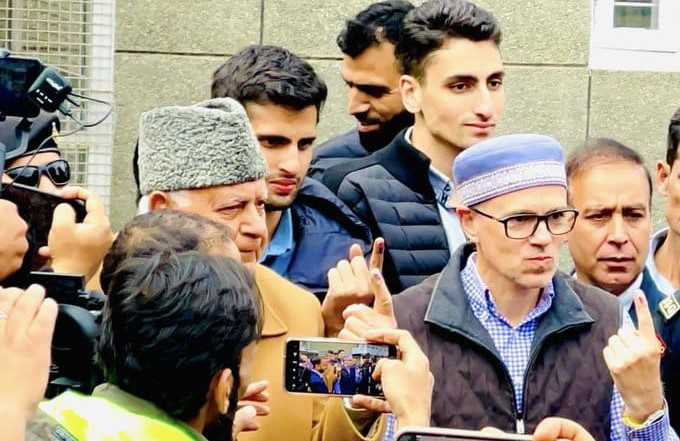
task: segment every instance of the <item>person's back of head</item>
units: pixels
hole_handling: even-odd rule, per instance
[[[247,347],[258,339],[261,331],[261,316],[253,291],[253,279],[239,263],[224,257],[210,256],[193,251],[181,253],[166,251],[149,256],[127,258],[120,262],[110,280],[107,302],[103,314],[102,332],[98,344],[98,360],[108,382],[137,397],[154,404],[176,420],[190,422],[208,407],[218,405],[218,409],[208,409],[214,413],[221,414],[234,409],[240,378],[242,354]],[[214,383],[222,384],[233,380],[231,391],[225,396],[219,397]]]
[[[315,106],[317,110],[317,119],[327,97],[327,86],[316,74],[311,65],[285,48],[266,45],[252,45],[243,49],[231,57],[214,72],[211,93],[211,98],[233,98],[244,106],[251,101],[260,104],[273,104],[296,110],[301,110],[310,106]]]
[[[502,37],[500,26],[495,18],[486,10],[466,0],[428,0],[407,14],[405,18],[401,38],[396,47],[396,54],[403,74],[421,78],[429,55],[443,46],[449,38],[457,38],[470,40],[476,42],[491,41],[499,47]]]
[[[410,2],[401,0],[391,0],[374,3],[363,10],[354,17],[346,21],[345,26],[335,41],[343,54],[353,58],[357,57],[370,47],[384,42],[388,42],[396,46],[401,37],[403,26],[403,19],[414,7]]]
[[[103,261],[100,279],[100,283],[104,293],[108,293],[111,279],[124,260],[130,257],[150,257],[164,250],[168,250],[177,253],[192,251],[197,251],[208,254],[215,254],[238,259],[239,255],[233,240],[234,234],[227,226],[194,213],[168,209],[163,209],[139,215],[132,219],[118,234]]]

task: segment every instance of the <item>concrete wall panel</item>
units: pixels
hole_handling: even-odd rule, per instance
[[[234,53],[243,46],[259,42],[260,30],[260,13],[261,0],[237,0],[216,1],[210,0],[193,0],[189,2],[172,0],[159,1],[143,0],[116,0],[117,9],[116,50],[184,53],[217,54]]]

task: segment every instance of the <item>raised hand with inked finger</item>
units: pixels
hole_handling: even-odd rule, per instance
[[[102,260],[113,242],[113,235],[105,207],[101,201],[93,192],[77,187],[67,187],[59,191],[59,195],[66,199],[77,199],[85,201],[87,214],[82,223],[76,223],[75,211],[67,204],[60,204],[54,211],[52,226],[48,238],[48,246],[40,248],[40,254],[51,259],[50,265],[55,272],[69,274],[84,275],[88,281],[98,270]]]
[[[644,293],[640,292],[634,301],[638,322],[638,329],[623,328],[609,339],[608,345],[603,350],[604,357],[615,384],[625,404],[624,416],[630,419],[637,424],[643,424],[649,416],[664,408],[664,398],[660,372],[662,350],[656,334],[652,317]]]
[[[366,331],[365,336],[369,341],[396,345],[400,353],[400,360],[381,359],[378,363],[372,377],[381,383],[386,400],[363,395],[357,395],[352,398],[353,405],[359,407],[377,412],[392,412],[395,416],[399,426],[426,426],[430,425],[432,392],[434,385],[434,378],[429,368],[429,361],[409,332],[404,330],[390,329],[374,330]]]
[[[381,272],[383,263],[385,248],[384,239],[378,238],[374,242],[369,264],[365,261],[360,245],[351,245],[349,252],[349,260],[342,260],[333,268],[329,270],[328,275],[329,289],[322,305],[322,315],[324,320],[326,337],[336,337],[344,325],[343,311],[350,305],[355,304],[371,305],[374,300],[374,294],[371,285],[371,277],[370,272],[374,270]]]
[[[374,269],[370,271],[370,288],[374,301],[372,307],[365,304],[353,304],[347,307],[343,312],[344,326],[338,336],[343,339],[360,340],[365,339],[368,332],[374,329],[393,329],[397,327],[392,301],[392,296],[380,271]]]

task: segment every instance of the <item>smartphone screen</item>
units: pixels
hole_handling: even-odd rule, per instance
[[[381,385],[373,379],[372,375],[379,360],[385,358],[394,359],[398,357],[396,347],[392,345],[345,341],[332,339],[304,339],[300,340],[289,340],[286,347],[285,378],[285,387],[288,392],[340,396],[349,396],[360,394],[382,397],[383,393]]]

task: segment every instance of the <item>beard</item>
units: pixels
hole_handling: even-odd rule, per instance
[[[371,132],[364,133],[360,132],[358,133],[361,145],[370,153],[371,153],[384,147],[392,141],[400,131],[414,124],[414,115],[408,111],[404,110],[385,123],[378,129]]]

